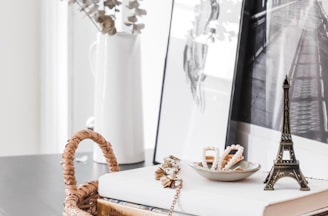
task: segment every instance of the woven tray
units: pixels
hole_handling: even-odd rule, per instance
[[[90,139],[97,143],[101,149],[108,165],[109,171],[114,172],[119,171],[119,166],[115,155],[112,148],[111,144],[102,137],[99,133],[89,130],[82,130],[72,135],[65,148],[64,152],[62,156],[63,166],[63,170],[65,186],[65,193],[66,197],[64,203],[64,209],[63,216],[93,216],[97,215],[97,198],[99,198],[98,189],[98,180],[93,181],[77,186],[75,175],[74,161],[75,157],[75,153],[78,146],[81,141],[85,139]]]

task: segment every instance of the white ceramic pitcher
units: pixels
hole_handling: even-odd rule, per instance
[[[95,84],[94,131],[98,132],[104,136],[112,145],[119,164],[127,164],[136,163],[144,161],[144,134],[142,100],[141,53],[140,36],[135,34],[123,33],[117,33],[116,35],[110,36],[99,33],[95,42],[90,46],[90,65],[95,77]],[[95,161],[102,163],[106,163],[105,159],[99,147],[94,145],[93,157]]]

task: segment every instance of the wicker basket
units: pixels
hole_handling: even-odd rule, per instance
[[[99,198],[98,191],[98,181],[93,181],[77,186],[75,175],[74,161],[75,155],[76,150],[80,142],[85,139],[91,139],[98,144],[102,151],[104,156],[105,156],[109,171],[114,172],[119,171],[119,166],[117,162],[116,157],[113,151],[111,144],[102,137],[99,133],[89,130],[82,130],[72,135],[65,148],[64,152],[62,156],[63,164],[63,170],[65,186],[65,193],[66,197],[64,203],[64,209],[63,216],[86,216],[97,215],[97,198]]]

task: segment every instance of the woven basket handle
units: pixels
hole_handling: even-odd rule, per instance
[[[71,194],[77,192],[77,182],[75,176],[75,170],[74,165],[75,153],[78,146],[81,141],[85,139],[90,139],[97,143],[101,149],[106,160],[109,170],[113,172],[119,171],[119,166],[115,155],[113,151],[112,146],[109,142],[105,140],[103,136],[98,133],[91,130],[82,130],[72,135],[71,139],[68,142],[65,148],[63,155],[62,154],[64,180],[66,188],[65,191],[66,194]]]

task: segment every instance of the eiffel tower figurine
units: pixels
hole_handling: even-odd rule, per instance
[[[264,182],[266,185],[264,190],[274,190],[274,185],[276,181],[283,177],[291,177],[296,179],[300,186],[300,190],[305,191],[311,190],[307,185],[308,183],[301,171],[299,165],[299,161],[296,159],[293,147],[293,143],[291,134],[290,130],[289,107],[289,91],[290,85],[286,76],[283,84],[284,94],[284,106],[283,110],[284,114],[282,132],[280,144],[279,149],[276,160],[275,159],[274,164]],[[290,158],[288,159],[283,159],[284,151],[288,151]]]

